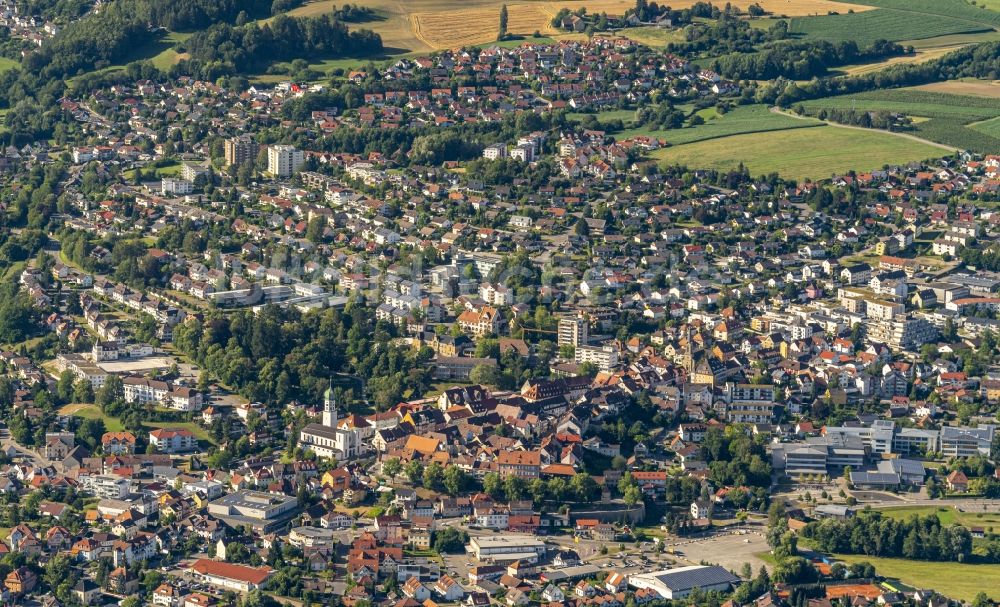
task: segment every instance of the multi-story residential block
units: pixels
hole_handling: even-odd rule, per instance
[[[259,145],[248,135],[243,135],[238,137],[227,139],[224,145],[224,150],[225,166],[229,167],[241,165],[248,162],[254,162],[259,151]]]
[[[149,432],[149,443],[159,451],[165,453],[180,453],[193,451],[197,449],[197,441],[193,433],[189,430],[181,428],[161,428]]]
[[[288,178],[302,167],[305,161],[304,153],[292,146],[286,145],[276,145],[268,147],[268,172],[275,177],[284,178]]]

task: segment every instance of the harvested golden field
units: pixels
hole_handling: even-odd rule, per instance
[[[915,64],[922,63],[936,59],[961,47],[955,46],[953,47],[945,47],[925,49],[917,49],[914,54],[894,57],[880,61],[868,63],[845,66],[836,69],[846,75],[855,76],[862,75],[879,71],[894,65],[907,64]]]
[[[415,36],[430,48],[435,49],[447,48],[488,43],[496,40],[499,24],[499,6],[487,6],[476,8],[420,13],[414,13],[412,17]],[[550,36],[559,33],[551,24],[552,15],[546,13],[541,3],[533,4],[508,4],[508,32],[515,35],[530,36],[536,31]]]
[[[915,87],[919,89],[941,93],[993,98],[1000,98],[1000,81],[993,81],[969,79],[956,80],[934,83]]]
[[[495,41],[499,23],[499,7],[506,3],[508,7],[508,30],[511,34],[529,36],[537,31],[550,37],[557,34],[550,21],[561,8],[576,10],[584,6],[590,14],[603,12],[612,15],[621,15],[635,4],[634,0],[526,0],[511,2],[500,0],[361,0],[358,4],[374,9],[381,19],[359,25],[381,34],[388,54],[417,51],[438,50]],[[852,9],[856,12],[868,10],[872,7],[829,0],[731,0],[732,5],[745,9],[754,2],[776,15],[797,16],[825,14],[829,11],[845,12]],[[289,12],[294,16],[313,16],[331,11],[335,5],[344,3],[340,0],[315,0]],[[698,0],[676,0],[669,3],[674,9],[692,6]]]

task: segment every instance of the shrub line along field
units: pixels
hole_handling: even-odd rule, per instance
[[[994,98],[982,96],[960,95],[938,92],[924,88],[906,88],[902,89],[883,90],[807,101],[801,104],[809,114],[816,114],[822,110],[887,111],[928,119],[914,123],[914,134],[934,142],[982,153],[994,153],[1000,149],[1000,136],[997,132],[998,125],[993,119],[1000,115],[1000,97]]]

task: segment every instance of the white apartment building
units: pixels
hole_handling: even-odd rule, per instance
[[[268,172],[275,177],[284,178],[289,177],[296,172],[303,166],[305,161],[303,152],[290,145],[276,145],[268,147]]]
[[[176,196],[190,194],[193,190],[193,183],[184,179],[170,178],[166,177],[161,179],[161,194],[165,196]]]
[[[609,371],[618,365],[618,356],[616,350],[609,346],[598,346],[580,345],[575,348],[575,362],[578,364],[590,363],[594,365],[601,371]]]
[[[586,319],[578,316],[573,317],[567,317],[559,319],[558,328],[557,341],[558,345],[571,345],[577,348],[586,344],[588,337],[588,323]]]

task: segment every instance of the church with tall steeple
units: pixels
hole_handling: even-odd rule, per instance
[[[331,385],[324,393],[321,423],[310,423],[302,429],[299,435],[299,444],[305,449],[312,450],[318,457],[335,458],[339,461],[345,461],[357,458],[365,454],[366,449],[362,442],[360,434],[356,429],[348,428],[338,428],[338,419],[337,402]]]

